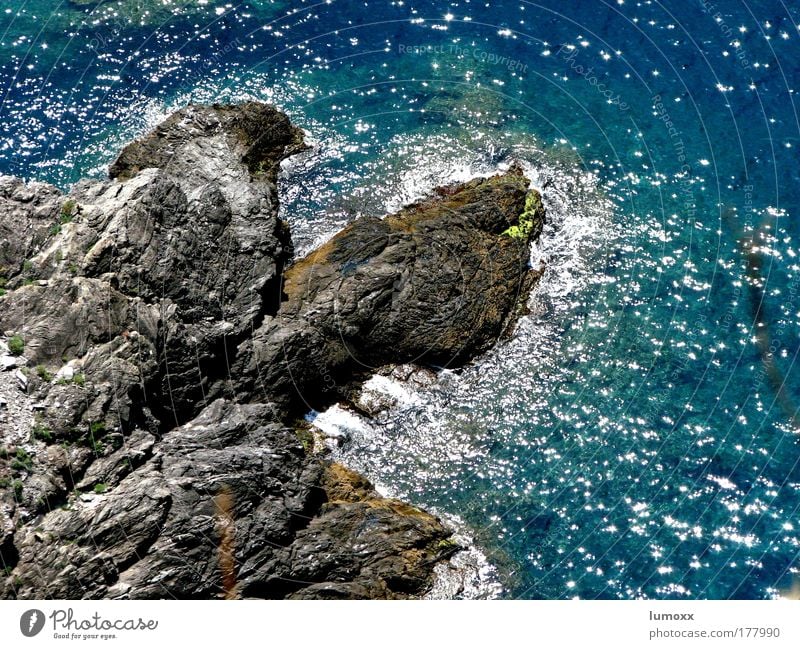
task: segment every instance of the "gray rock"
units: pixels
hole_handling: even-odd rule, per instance
[[[72,501],[69,509],[55,509],[40,519],[35,529],[25,527],[13,537],[18,558],[13,575],[0,593],[5,597],[49,597],[203,598],[223,596],[222,557],[230,551],[237,567],[234,588],[239,597],[324,597],[333,585],[373,597],[409,597],[429,586],[432,566],[454,552],[455,546],[446,542],[449,533],[435,517],[400,502],[381,498],[366,480],[342,467],[306,455],[295,432],[276,421],[278,410],[269,404],[236,405],[220,400],[208,406],[198,418],[166,435],[149,458],[154,438],[138,432],[125,449],[93,464],[79,488],[102,483],[101,493]],[[119,481],[120,465],[135,453],[143,463]],[[221,525],[222,518],[230,519],[233,532],[225,538]]]
[[[50,364],[58,362],[65,356],[83,356],[92,345],[106,342],[122,332],[135,315],[126,296],[113,288],[109,282],[95,278],[61,276],[51,280],[44,286],[34,284],[20,287],[6,295],[3,303],[2,322],[19,332],[25,341],[25,352],[34,364]]]
[[[58,222],[64,200],[63,196],[57,188],[43,183],[26,183],[19,179],[7,176],[0,176],[0,254],[0,277],[9,280],[23,273],[23,264],[34,255],[48,238],[53,227]]]
[[[19,365],[19,357],[5,355],[0,358],[0,371],[7,371],[12,369],[16,369]]]
[[[137,468],[142,465],[152,456],[156,438],[152,434],[136,429],[124,440],[122,448],[105,457],[99,458],[90,465],[83,477],[74,487],[79,490],[95,489],[100,484],[103,488],[116,486],[128,475]]]
[[[68,382],[73,380],[75,376],[75,369],[73,365],[69,364],[65,365],[56,373],[55,378],[58,381],[64,381]]]
[[[27,376],[20,370],[16,370],[14,373],[14,378],[16,379],[18,386],[23,392],[27,391],[29,380]]]
[[[287,226],[278,217],[276,181],[280,161],[303,148],[302,135],[281,112],[262,104],[251,103],[238,106],[191,106],[173,115],[152,133],[126,147],[110,169],[111,181],[79,183],[69,198],[73,216],[30,261],[31,273],[49,281],[25,286],[21,276],[11,283],[0,313],[0,326],[23,335],[33,363],[55,366],[65,358],[82,357],[93,347],[135,330],[144,335],[157,350],[157,370],[142,378],[152,406],[175,421],[184,421],[197,413],[204,395],[227,379],[226,360],[243,337],[277,306],[280,296],[280,275],[292,252]]]

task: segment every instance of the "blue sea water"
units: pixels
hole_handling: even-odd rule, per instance
[[[276,103],[307,131],[315,149],[286,165],[282,207],[303,253],[359,213],[397,207],[440,183],[488,173],[520,159],[544,195],[550,221],[530,260],[547,270],[515,335],[465,372],[445,372],[435,386],[420,390],[374,422],[352,423],[349,442],[335,452],[391,493],[461,521],[496,569],[505,598],[771,598],[790,586],[800,570],[800,442],[796,409],[800,401],[800,221],[800,128],[794,86],[800,76],[800,8],[777,0],[654,0],[262,1],[172,0],[0,0],[0,172],[69,186],[83,176],[101,176],[119,146],[188,101],[264,100]]]

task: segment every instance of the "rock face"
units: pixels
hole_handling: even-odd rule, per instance
[[[168,403],[173,423],[198,413],[204,395],[217,381],[226,381],[229,352],[267,314],[277,309],[281,273],[292,252],[287,227],[277,218],[276,174],[281,160],[303,148],[302,133],[274,108],[252,103],[235,108],[192,106],[173,115],[151,134],[125,148],[111,168],[111,175],[121,180],[81,183],[59,206],[62,215],[55,225],[58,231],[37,254],[20,263],[26,270],[10,276],[0,326],[23,336],[31,362],[48,364],[84,356],[92,346],[107,343],[134,330],[143,335],[151,345],[136,343],[136,354],[157,371],[140,375],[137,382],[153,395],[149,407]],[[13,250],[31,248],[27,238],[13,240]],[[127,405],[117,416],[137,418]],[[137,361],[122,357],[117,365]]]
[[[509,325],[536,276],[527,267],[529,242],[540,233],[545,212],[520,170],[439,190],[437,195],[387,217],[358,219],[316,252],[290,266],[291,244],[287,226],[278,218],[277,177],[280,161],[304,148],[301,132],[273,107],[250,102],[239,106],[190,106],[172,115],[151,133],[124,148],[105,181],[81,181],[67,197],[51,187],[0,177],[0,245],[2,354],[9,371],[19,371],[19,402],[8,412],[30,419],[11,428],[0,415],[0,596],[25,598],[180,597],[401,598],[419,596],[430,586],[433,568],[456,551],[448,530],[431,514],[379,495],[365,479],[309,450],[309,432],[292,422],[306,410],[342,400],[375,367],[395,362],[454,368],[489,347]],[[3,372],[0,409],[8,410],[10,373]]]
[[[0,242],[0,277],[7,278],[22,271],[21,265],[43,242],[58,219],[62,204],[61,193],[54,187],[41,183],[34,183],[27,185],[19,179],[5,176],[0,178]]]
[[[275,408],[268,404],[237,405],[220,400],[210,405],[197,419],[169,433],[154,446],[152,437],[137,430],[134,443],[94,463],[92,473],[79,487],[104,486],[100,494],[91,490],[66,507],[44,516],[37,528],[25,527],[15,538],[19,553],[13,583],[6,584],[5,597],[53,597],[206,598],[221,595],[220,562],[222,528],[230,523],[229,539],[236,556],[235,594],[244,597],[404,597],[418,592],[426,584],[433,565],[455,551],[448,532],[431,515],[395,501],[380,498],[364,479],[334,464],[325,464],[306,454],[295,431],[278,423]],[[230,508],[222,512],[218,502],[224,493]]]

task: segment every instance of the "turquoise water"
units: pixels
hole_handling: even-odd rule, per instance
[[[490,172],[519,158],[544,193],[551,220],[531,259],[547,271],[515,336],[461,375],[448,374],[369,426],[355,427],[340,454],[390,492],[460,519],[496,567],[507,598],[768,598],[789,587],[800,566],[800,477],[796,406],[800,401],[798,236],[800,126],[793,84],[800,76],[800,11],[781,2],[485,1],[244,2],[135,0],[80,2],[3,0],[0,4],[0,171],[68,186],[84,175],[100,176],[120,145],[188,101],[267,100],[284,108],[309,134],[315,150],[286,166],[282,201],[302,253],[359,213],[396,207],[440,183]]]

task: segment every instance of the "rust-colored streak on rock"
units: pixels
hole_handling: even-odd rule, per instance
[[[214,498],[215,513],[217,520],[217,527],[219,536],[218,557],[219,567],[222,580],[222,591],[224,599],[230,600],[239,598],[237,582],[235,555],[235,536],[234,497],[230,487],[225,484]]]

